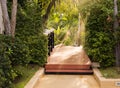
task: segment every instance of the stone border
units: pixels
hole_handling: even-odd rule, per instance
[[[44,68],[40,68],[34,75],[30,80],[25,86],[24,88],[35,88],[36,83],[38,82],[39,78],[43,76],[44,72]]]
[[[94,77],[95,77],[97,81],[100,86],[100,88],[120,88],[120,79],[108,79],[104,78],[98,68],[93,68],[94,73]]]
[[[94,76],[100,87],[101,88],[120,88],[120,79],[108,79],[104,78],[98,68],[93,68]],[[30,80],[26,85],[24,88],[35,88],[36,85],[40,77],[42,77],[44,74],[44,68],[40,68]],[[118,86],[117,87],[117,85],[118,85]]]

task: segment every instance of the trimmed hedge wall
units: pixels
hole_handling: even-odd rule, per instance
[[[100,62],[101,66],[102,67],[106,67],[113,66],[115,62],[114,48],[115,44],[113,29],[113,20],[112,16],[113,12],[113,1],[109,0],[101,0],[101,2],[94,4],[89,11],[90,11],[90,15],[88,17],[86,25],[86,43],[85,47],[87,51],[89,56],[92,60],[93,61],[95,61]]]

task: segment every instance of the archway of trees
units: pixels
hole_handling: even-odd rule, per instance
[[[100,62],[101,66],[104,67],[112,66],[116,64],[117,67],[120,67],[120,38],[119,40],[120,32],[120,15],[119,17],[120,11],[119,12],[120,6],[120,1],[118,0],[110,1],[112,0],[11,0],[1,0],[0,3],[0,58],[0,77],[1,75],[0,82],[0,87],[5,87],[12,84],[13,80],[21,74],[18,74],[16,69],[15,71],[14,67],[17,65],[27,65],[30,63],[35,63],[40,65],[43,66],[46,61],[47,53],[47,39],[45,35],[43,35],[43,32],[45,28],[49,29],[54,28],[55,30],[55,44],[63,43],[66,45],[78,45],[82,44],[85,48],[86,49],[89,56],[92,60],[92,61],[96,61]],[[82,30],[82,32],[78,32]]]

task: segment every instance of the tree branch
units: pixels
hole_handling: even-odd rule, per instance
[[[45,22],[48,18],[49,15],[52,8],[55,3],[56,0],[52,0],[48,6],[46,12],[44,16],[43,14],[43,21]]]

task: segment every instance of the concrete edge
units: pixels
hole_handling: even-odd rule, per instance
[[[94,76],[95,77],[97,81],[100,86],[100,88],[120,88],[120,79],[108,79],[104,78],[98,68],[93,68]]]
[[[43,76],[44,72],[44,68],[39,68],[39,69],[29,81],[25,86],[24,88],[34,88],[34,87],[41,76]]]

